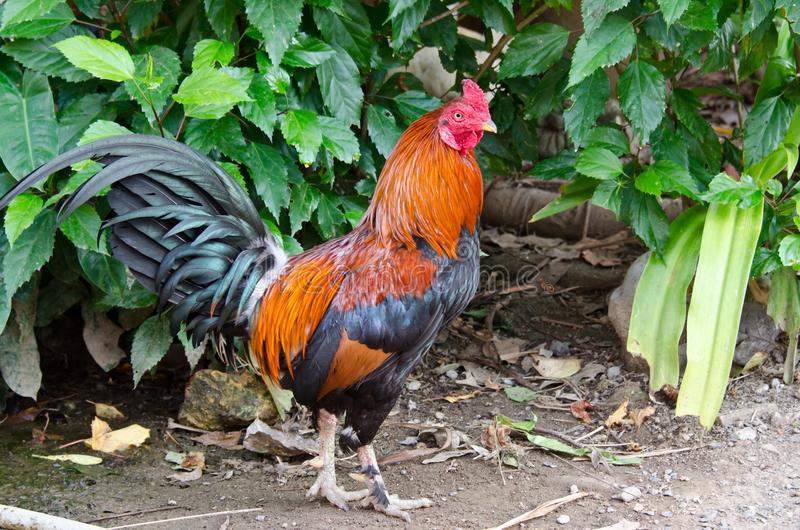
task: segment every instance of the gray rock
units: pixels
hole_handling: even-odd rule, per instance
[[[735,432],[735,436],[737,440],[744,441],[751,441],[757,439],[757,432],[754,428],[750,427],[745,427]]]
[[[638,487],[634,486],[630,486],[625,488],[619,493],[614,495],[612,498],[627,503],[639,498],[642,496],[642,492]]]
[[[550,344],[550,349],[554,355],[559,356],[567,356],[570,352],[570,348],[568,344],[564,342],[556,340],[553,340]]]
[[[621,373],[621,367],[619,366],[612,366],[607,369],[607,370],[606,374],[609,379],[615,379],[619,377]]]
[[[569,523],[570,521],[570,516],[565,514],[564,515],[560,515],[556,520],[558,524],[565,525]]]

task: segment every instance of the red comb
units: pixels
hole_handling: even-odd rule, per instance
[[[465,101],[477,110],[488,112],[488,103],[484,93],[479,86],[479,85],[470,79],[465,79],[462,81],[463,99]]]

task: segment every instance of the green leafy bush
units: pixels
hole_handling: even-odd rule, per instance
[[[406,125],[441,102],[404,68],[422,47],[433,48],[454,85],[469,76],[494,93],[490,108],[499,134],[485,136],[477,152],[486,175],[518,173],[532,161],[535,176],[565,180],[561,197],[535,216],[540,218],[588,201],[616,212],[655,253],[654,262],[670,264],[670,250],[700,257],[702,270],[714,270],[701,256],[715,253],[686,241],[665,214],[658,199],[666,193],[700,205],[693,215],[732,215],[753,234],[735,255],[755,276],[800,266],[800,225],[793,177],[800,131],[795,55],[800,6],[788,0],[587,0],[573,6],[571,0],[466,0],[449,6],[440,0],[297,0],[111,1],[7,0],[0,8],[0,154],[5,170],[0,179],[0,192],[39,164],[75,145],[126,132],[170,135],[213,157],[250,192],[265,219],[291,253],[344,232],[360,220],[383,162]],[[80,303],[86,321],[107,332],[116,323],[96,316],[112,309],[121,315],[138,315],[154,301],[109,254],[105,238],[97,235],[106,206],[102,197],[76,211],[53,236],[57,203],[97,169],[85,163],[15,200],[5,214],[2,237],[3,277],[0,295],[0,369],[8,386],[17,393],[35,396],[40,378],[36,345],[24,342],[33,330]],[[149,316],[135,336],[132,358],[136,378],[157,363],[169,342],[158,316]],[[561,116],[571,144],[555,156],[539,161],[539,127],[554,113]],[[707,119],[709,101],[729,101],[739,120],[731,130],[714,129]],[[770,310],[787,329],[797,327],[798,318],[786,316],[799,304],[776,298]],[[672,297],[672,312],[682,330],[684,313]],[[681,268],[681,280],[688,284],[694,271]],[[739,219],[738,211],[758,211],[764,214]],[[119,356],[100,362],[108,369]],[[798,281],[784,273],[784,284]]]

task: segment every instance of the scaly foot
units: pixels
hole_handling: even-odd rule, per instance
[[[336,483],[335,475],[324,469],[320,472],[315,482],[308,491],[306,495],[309,498],[325,498],[332,504],[343,510],[347,511],[350,507],[348,503],[364,499],[369,495],[369,490],[347,491],[339,487]]]
[[[360,503],[360,507],[370,507],[384,514],[402,519],[407,522],[411,522],[411,516],[405,511],[433,506],[433,502],[428,498],[412,499],[401,499],[395,495],[388,495],[371,444],[358,449],[359,456],[362,463],[360,477],[368,486],[368,495]]]

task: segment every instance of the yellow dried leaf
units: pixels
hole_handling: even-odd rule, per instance
[[[150,430],[136,424],[114,431],[113,431],[107,423],[96,416],[92,423],[92,437],[83,442],[94,450],[109,453],[127,449],[133,446],[138,446],[148,439],[150,434]]]
[[[579,372],[581,368],[581,360],[575,357],[554,357],[550,358],[537,355],[532,355],[534,362],[534,367],[542,377],[553,379],[562,379],[570,377]]]
[[[641,409],[635,409],[630,412],[629,416],[633,420],[634,426],[638,429],[642,424],[645,419],[651,416],[656,412],[656,408],[653,406],[648,406]]]
[[[455,403],[457,402],[471,399],[480,394],[480,389],[464,394],[457,395],[453,395],[445,396],[443,399],[450,403]]]
[[[119,420],[123,420],[127,417],[114,406],[102,403],[94,403],[95,407],[95,415],[103,419],[112,421]]]
[[[607,418],[605,422],[606,426],[610,427],[619,424],[623,423],[624,418],[627,414],[627,409],[629,401],[628,399],[625,399],[613,413]]]
[[[46,455],[38,455],[34,454],[33,457],[43,459],[54,461],[67,461],[81,465],[96,465],[102,463],[102,459],[98,457],[80,454],[68,454]]]
[[[747,362],[744,366],[741,371],[742,374],[748,373],[762,364],[767,359],[768,355],[766,352],[760,351],[753,354],[753,355]]]

